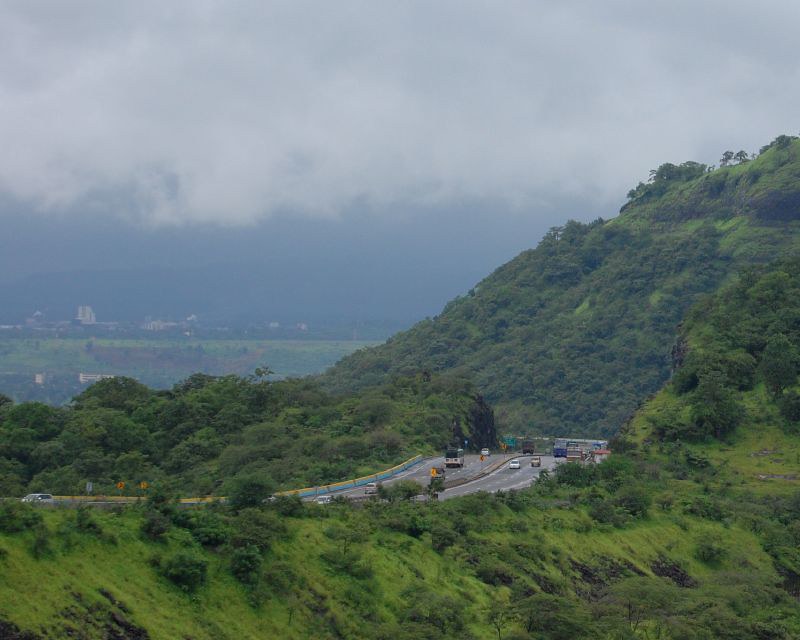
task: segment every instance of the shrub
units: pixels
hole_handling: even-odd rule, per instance
[[[261,506],[273,494],[274,486],[271,479],[262,474],[249,474],[236,477],[229,485],[228,500],[231,506],[236,510]]]
[[[192,525],[192,535],[198,542],[204,546],[215,547],[226,543],[230,539],[231,533],[230,528],[224,519],[219,515],[215,513],[204,510],[197,514]]]
[[[50,533],[45,524],[40,522],[34,529],[34,537],[31,549],[33,556],[37,559],[50,555],[52,552]]]
[[[503,585],[510,586],[514,581],[514,573],[508,565],[497,559],[492,557],[483,557],[480,561],[475,570],[476,576],[483,582],[487,584],[496,586]]]
[[[589,515],[598,522],[605,524],[610,524],[616,527],[623,527],[629,519],[629,517],[626,512],[616,506],[612,500],[601,500],[593,503],[589,510]]]
[[[367,579],[373,577],[373,572],[372,568],[362,557],[361,553],[351,549],[344,553],[337,549],[329,549],[320,553],[320,557],[332,567],[337,574],[343,573],[357,579]]]
[[[430,526],[426,519],[421,515],[417,513],[400,512],[392,515],[386,520],[386,525],[393,530],[404,533],[415,538],[420,538],[422,534],[429,530]]]
[[[245,585],[252,586],[256,585],[259,579],[261,566],[261,555],[258,548],[252,545],[234,549],[231,560],[231,571],[236,578]]]
[[[718,564],[727,554],[727,550],[716,540],[702,540],[696,547],[694,554],[695,558],[707,564]]]
[[[271,504],[272,508],[282,516],[287,517],[301,517],[304,512],[304,508],[302,500],[297,496],[292,495],[290,496],[277,496],[275,500]]]
[[[652,500],[651,496],[643,487],[636,485],[629,485],[622,488],[617,494],[615,501],[616,504],[631,516],[640,518],[646,516]]]
[[[234,532],[231,538],[231,545],[237,548],[251,545],[256,547],[262,552],[268,549],[273,539],[286,536],[287,532],[286,526],[276,514],[272,512],[253,508],[249,508],[241,511],[233,523]]]
[[[158,511],[148,509],[145,513],[141,526],[141,532],[148,538],[152,540],[161,540],[170,528],[170,521],[168,517]]]
[[[159,564],[162,575],[186,592],[193,592],[205,583],[207,574],[207,561],[195,552],[183,549]]]
[[[781,415],[788,421],[792,423],[800,422],[800,394],[794,390],[789,390],[781,395],[778,400],[778,404]]]
[[[449,526],[443,523],[439,523],[437,522],[431,526],[431,541],[433,549],[439,553],[443,553],[446,549],[454,544],[458,537],[455,531]]]
[[[726,513],[717,500],[704,496],[697,496],[683,508],[685,513],[716,521],[721,521],[725,518]]]
[[[580,463],[568,463],[559,465],[556,469],[556,477],[559,484],[575,487],[584,487],[588,486],[593,482],[595,475],[595,467],[593,466],[578,464]]]
[[[102,528],[98,522],[94,518],[90,508],[85,505],[80,505],[75,512],[75,526],[77,530],[86,533],[90,533],[96,535],[102,534]]]
[[[656,498],[656,502],[659,507],[662,511],[670,511],[674,503],[674,497],[672,493],[662,493]]]
[[[7,533],[15,533],[33,528],[42,523],[43,519],[41,514],[32,506],[15,501],[2,501],[0,504],[0,531]]]

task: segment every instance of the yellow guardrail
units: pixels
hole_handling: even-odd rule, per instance
[[[421,455],[417,455],[400,464],[380,472],[361,477],[320,486],[297,489],[278,492],[274,495],[285,495],[289,496],[294,495],[300,496],[319,495],[333,492],[344,489],[362,486],[368,483],[390,478],[399,473],[406,470],[422,461],[423,457]]]
[[[80,496],[64,496],[54,495],[53,498],[58,501],[69,502],[112,502],[127,503],[145,500],[148,496],[112,496],[102,495],[90,496],[86,495]],[[222,496],[207,496],[203,497],[179,498],[177,501],[184,504],[201,503],[209,503],[224,499]]]
[[[400,464],[377,473],[331,484],[276,492],[275,496],[290,496],[295,495],[301,497],[312,495],[321,495],[344,489],[357,487],[368,483],[390,478],[423,461],[422,455],[417,455]],[[96,496],[53,496],[55,500],[66,502],[117,502],[122,504],[141,501],[147,496],[116,496],[98,495]],[[183,504],[208,503],[227,499],[223,496],[206,496],[204,497],[182,498],[178,501]]]

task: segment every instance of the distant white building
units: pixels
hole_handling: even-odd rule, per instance
[[[170,322],[159,320],[150,320],[143,323],[142,328],[149,331],[162,331],[175,328],[180,326],[180,324],[175,322]]]
[[[86,384],[92,382],[96,382],[100,380],[113,378],[116,376],[109,374],[92,374],[80,372],[79,375],[79,382],[82,384]]]
[[[85,325],[96,324],[96,317],[94,312],[91,306],[86,305],[82,306],[79,306],[76,319],[81,324]]]
[[[34,383],[38,385],[44,385],[45,383],[46,377],[44,373],[38,373],[34,374]]]

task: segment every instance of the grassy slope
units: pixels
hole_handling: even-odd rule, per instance
[[[248,604],[247,591],[228,574],[223,559],[208,551],[210,583],[194,596],[184,593],[159,576],[145,559],[181,546],[176,539],[165,545],[143,542],[135,532],[136,519],[131,515],[106,515],[100,518],[105,531],[116,538],[116,544],[82,537],[68,551],[59,540],[49,558],[34,559],[29,551],[30,535],[2,536],[0,543],[7,553],[0,563],[0,616],[25,629],[60,638],[70,626],[81,628],[86,638],[102,637],[102,625],[113,608],[99,590],[110,591],[129,611],[125,616],[156,639],[270,637],[292,638],[321,637],[372,638],[371,631],[394,619],[412,589],[434,589],[438,595],[455,598],[468,628],[477,638],[493,638],[495,633],[486,622],[484,610],[508,588],[488,585],[475,577],[465,559],[470,552],[456,545],[443,556],[433,551],[426,535],[419,540],[380,529],[370,534],[367,543],[358,544],[360,558],[373,569],[372,577],[360,580],[334,573],[319,554],[337,546],[322,533],[327,520],[292,520],[293,538],[277,545],[270,554],[271,564],[286,563],[295,571],[295,582],[304,586],[289,593],[272,593],[256,606]],[[758,572],[775,577],[769,558],[761,549],[754,535],[736,527],[660,513],[628,529],[587,528],[585,515],[579,512],[527,510],[521,514],[502,507],[493,514],[492,530],[474,534],[471,544],[479,544],[487,555],[499,553],[507,563],[519,563],[523,572],[566,593],[590,590],[592,585],[582,582],[571,567],[573,561],[596,567],[600,557],[631,564],[652,577],[650,566],[658,557],[676,558],[693,577],[711,587],[724,574],[745,564]],[[698,540],[724,535],[729,556],[714,568],[694,560],[691,553]],[[64,514],[50,513],[47,520],[55,529]],[[360,515],[346,514],[359,525],[369,526]]]
[[[701,295],[715,290],[746,265],[768,262],[782,254],[796,250],[800,236],[800,140],[783,149],[773,148],[744,165],[720,169],[689,181],[659,184],[656,194],[635,199],[613,220],[585,225],[570,222],[557,233],[548,234],[536,249],[525,252],[493,273],[467,295],[450,302],[441,314],[391,338],[385,345],[351,354],[325,375],[326,384],[335,391],[372,385],[388,373],[411,373],[424,369],[467,372],[498,411],[498,417],[512,430],[531,430],[546,434],[583,433],[597,435],[614,433],[635,409],[640,399],[658,390],[669,375],[669,342],[682,315]]]

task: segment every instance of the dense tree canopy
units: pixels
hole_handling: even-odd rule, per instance
[[[492,411],[465,380],[429,375],[397,379],[354,396],[332,398],[311,380],[268,382],[262,375],[249,378],[195,374],[169,391],[154,391],[128,378],[106,379],[90,387],[67,407],[57,408],[36,402],[0,405],[0,495],[18,495],[28,490],[65,494],[82,493],[87,481],[93,482],[96,492],[110,492],[117,482],[126,482],[126,492],[136,492],[140,482],[170,486],[186,494],[232,493],[244,499],[280,488],[294,488],[342,480],[386,468],[416,454],[439,452],[456,436],[468,438],[472,447],[493,446],[497,440]]]

